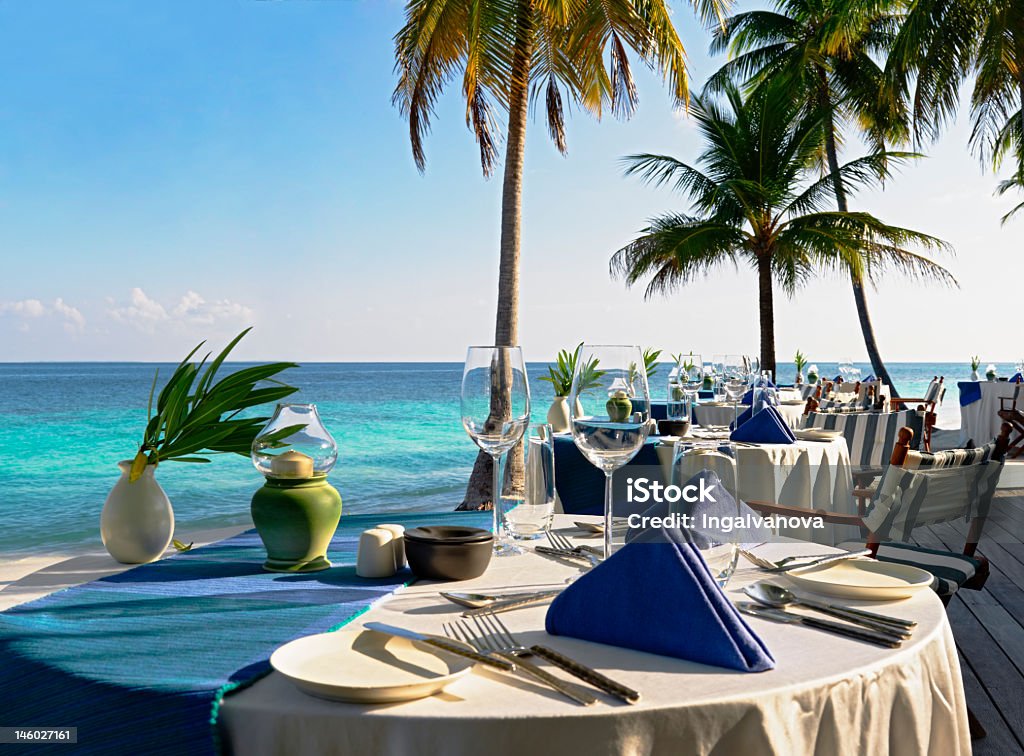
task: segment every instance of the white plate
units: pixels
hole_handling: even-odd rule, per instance
[[[872,600],[889,600],[906,598],[921,590],[929,589],[933,579],[932,573],[907,565],[864,559],[853,559],[819,567],[788,572],[787,577],[798,587],[821,594],[846,598]]]
[[[351,629],[303,637],[283,645],[272,654],[270,661],[273,668],[293,682],[301,691],[314,696],[331,700],[358,703],[388,703],[422,698],[438,692],[455,680],[469,673],[473,665],[471,660],[449,654],[418,642],[361,629]]]
[[[814,440],[833,440],[844,435],[841,431],[820,429],[815,429],[809,428],[796,430],[793,432],[797,439]]]

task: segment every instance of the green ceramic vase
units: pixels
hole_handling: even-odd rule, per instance
[[[620,390],[615,392],[612,396],[606,403],[606,409],[610,421],[614,423],[625,423],[632,413],[632,403],[625,392]]]
[[[254,494],[251,505],[252,519],[269,555],[263,569],[275,572],[312,572],[330,568],[331,564],[326,555],[340,519],[342,508],[342,500],[339,492],[326,482],[326,475],[300,480],[267,477],[265,485]]]

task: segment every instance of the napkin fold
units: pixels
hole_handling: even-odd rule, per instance
[[[841,384],[845,381],[842,375],[838,375],[832,380],[835,382]]]
[[[1019,383],[1024,382],[1024,375],[1020,372],[1018,372],[1010,378],[1010,382],[1015,383]]]
[[[546,615],[546,631],[550,633],[746,672],[765,671],[774,667],[774,659],[764,643],[746,623],[716,583],[696,546],[686,541],[678,530],[657,529],[648,532],[645,537],[626,544],[615,554],[568,586],[552,603]]]
[[[774,406],[767,406],[734,429],[730,435],[730,440],[751,443],[764,443],[787,444],[794,443],[796,438],[779,412]]]
[[[871,373],[867,378],[863,379],[862,383],[869,383],[874,382],[877,380],[875,375]]]

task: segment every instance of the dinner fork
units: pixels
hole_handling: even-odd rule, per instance
[[[589,545],[574,545],[570,539],[563,534],[547,530],[546,535],[551,546],[556,549],[573,553],[585,556],[592,556],[599,559],[603,554],[603,551]]]
[[[598,698],[574,685],[564,682],[531,662],[521,660],[512,652],[504,649],[465,620],[456,620],[443,625],[443,632],[450,638],[468,643],[480,654],[495,656],[515,664],[516,671],[522,672],[577,703],[586,706],[596,703]]]
[[[524,646],[509,630],[503,621],[493,613],[482,612],[472,617],[478,629],[494,642],[516,658],[518,664],[523,656],[535,655],[545,659],[587,683],[607,693],[628,703],[636,703],[640,698],[640,693],[611,679],[594,669],[543,645]]]
[[[768,571],[782,573],[798,569],[826,564],[870,555],[872,551],[868,549],[852,552],[836,552],[832,554],[807,556],[795,556],[787,557],[777,562],[773,562],[742,548],[738,551],[746,559],[757,566]]]

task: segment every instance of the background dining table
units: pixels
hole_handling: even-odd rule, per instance
[[[928,588],[907,599],[887,603],[849,602],[918,621],[914,636],[898,649],[886,649],[811,629],[752,618],[748,620],[776,659],[776,669],[759,673],[744,673],[544,633],[545,605],[501,614],[508,627],[526,644],[544,643],[641,692],[642,700],[632,706],[604,696],[592,707],[579,706],[525,680],[478,669],[437,695],[420,700],[382,705],[339,703],[307,696],[276,671],[223,700],[221,715],[224,735],[232,752],[255,755],[356,754],[364,753],[517,756],[524,754],[708,754],[715,753],[828,755],[895,753],[952,756],[971,753],[965,699],[956,648],[942,604]],[[521,556],[494,560],[481,578],[452,584],[422,581],[394,593],[351,622],[352,629],[372,620],[440,635],[443,623],[457,619],[462,609],[439,596],[439,590],[519,590],[562,586],[578,569],[530,552]],[[821,545],[782,542],[762,545],[757,552],[769,558],[798,553],[821,553]],[[742,561],[726,591],[731,600],[744,599],[740,588],[765,574]],[[679,630],[700,644],[702,631],[679,616]],[[559,515],[555,527],[571,528],[571,516]],[[657,581],[656,574],[636,578]],[[562,530],[580,537],[583,531]]]
[[[966,381],[958,383],[961,415],[961,432],[959,443],[964,446],[971,439],[976,446],[984,444],[997,436],[1003,421],[998,415],[1002,399],[1011,399],[1018,384],[1007,381]],[[1024,388],[1020,392],[1024,397]]]
[[[735,412],[731,403],[720,403],[700,402],[693,407],[694,422],[701,426],[727,426],[734,421]],[[805,402],[797,400],[788,400],[779,403],[776,408],[791,429],[799,429],[803,427]],[[737,407],[740,414],[751,406],[750,405],[741,404]]]

